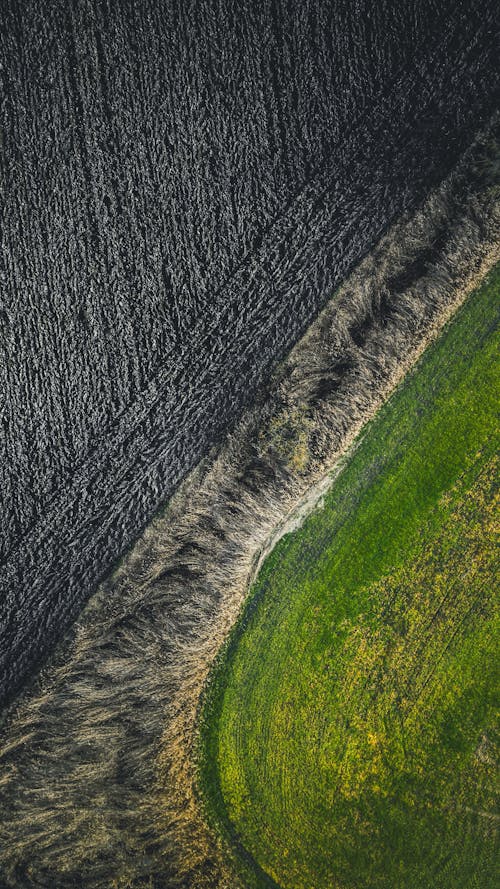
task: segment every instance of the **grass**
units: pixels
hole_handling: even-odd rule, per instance
[[[210,820],[222,834],[233,862],[249,886],[289,889],[379,889],[489,889],[497,886],[495,783],[497,746],[498,678],[495,651],[499,617],[495,592],[495,519],[497,466],[498,332],[500,273],[498,266],[459,312],[369,426],[326,499],[324,507],[310,516],[299,530],[281,540],[264,564],[241,617],[217,662],[206,693],[201,721],[200,786]]]

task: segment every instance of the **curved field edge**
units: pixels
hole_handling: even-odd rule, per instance
[[[196,793],[195,726],[200,695],[213,662],[240,611],[257,564],[276,538],[297,521],[312,488],[321,495],[327,470],[336,465],[357,434],[454,311],[500,258],[499,117],[495,117],[454,171],[414,214],[402,217],[342,285],[227,438],[214,449],[186,479],[108,579],[103,582],[66,639],[29,690],[3,717],[0,739],[0,878],[8,889],[43,887],[102,889],[146,886],[150,889],[234,889],[235,880],[215,834],[206,823]]]
[[[356,516],[356,501],[365,499],[364,510],[370,510],[365,486],[376,486],[378,476],[383,473],[382,464],[391,458],[381,452],[381,437],[400,447],[400,478],[404,477],[406,470],[405,453],[412,430],[411,410],[424,414],[421,405],[425,400],[426,386],[432,385],[432,375],[441,363],[441,376],[448,355],[450,374],[443,386],[448,389],[448,408],[458,409],[468,405],[474,415],[474,399],[481,395],[489,402],[490,412],[483,416],[478,410],[475,420],[484,423],[488,417],[491,425],[479,435],[476,428],[476,438],[482,438],[485,451],[481,457],[482,462],[492,458],[494,451],[494,406],[495,378],[492,368],[492,341],[488,339],[499,313],[500,271],[499,267],[458,312],[437,342],[430,346],[416,368],[409,375],[365,431],[354,454],[326,496],[323,511],[309,517],[301,529],[281,540],[265,561],[250,593],[245,607],[226,644],[219,654],[204,696],[200,722],[199,785],[209,821],[224,839],[228,854],[248,885],[257,888],[278,885],[250,854],[230,817],[221,787],[220,758],[220,722],[223,717],[228,725],[234,719],[233,729],[227,728],[229,744],[235,730],[244,731],[249,725],[248,720],[240,720],[246,724],[236,726],[238,720],[229,703],[224,712],[225,696],[232,690],[233,707],[246,705],[240,685],[245,679],[257,696],[262,692],[262,677],[257,677],[258,667],[251,665],[253,656],[257,661],[258,649],[251,651],[250,632],[260,608],[261,618],[256,633],[261,645],[266,636],[266,620],[262,612],[267,613],[267,649],[279,660],[279,639],[274,648],[275,638],[281,634],[277,629],[273,636],[273,622],[278,612],[283,625],[290,621],[295,627],[296,612],[290,617],[281,606],[286,603],[286,589],[273,589],[273,577],[286,565],[304,579],[307,565],[315,563],[311,551],[317,541],[316,556],[320,557],[327,535],[345,540],[352,527],[344,504],[351,502],[352,512]],[[465,440],[471,442],[471,429],[467,440],[467,419],[453,425],[453,409],[447,416],[437,416],[431,427],[427,443],[435,448],[434,472],[423,466],[427,484],[409,491],[406,506],[413,501],[413,512],[402,510],[397,516],[399,539],[390,538],[388,545],[397,543],[392,553],[387,551],[382,537],[364,540],[364,555],[370,562],[367,574],[365,565],[364,584],[368,591],[376,578],[407,564],[412,555],[417,555],[419,539],[416,529],[422,521],[430,523],[429,535],[436,531],[436,519],[432,522],[432,504],[438,492],[452,499],[449,487],[460,473],[460,461],[464,458],[463,441],[453,448],[454,438],[462,425]],[[473,398],[470,388],[468,400],[449,392],[449,386],[459,378],[458,367],[468,373],[475,363],[477,387]],[[236,785],[241,784],[239,794],[249,791],[244,777],[238,775],[238,756],[234,748],[226,748],[226,757],[232,757],[224,773],[224,781],[231,796],[229,773],[234,776],[234,798],[238,797]],[[350,566],[351,578],[364,568],[350,552],[352,559]],[[302,650],[305,639],[294,637],[291,628],[288,643]],[[245,654],[241,654],[242,640],[246,642],[245,651],[249,652],[247,667],[250,672],[245,673]],[[327,533],[321,526],[325,516],[331,510]],[[280,824],[269,824],[269,830],[279,832]],[[255,719],[259,718],[248,699],[247,704]],[[264,699],[259,698],[261,715],[266,704]],[[336,520],[331,519],[336,504],[339,515]],[[404,430],[404,416],[409,410],[410,417]],[[273,686],[273,676],[268,674],[268,686]],[[253,741],[245,738],[244,749]],[[238,679],[233,676],[238,661]],[[266,661],[266,651],[262,650],[262,662]],[[349,580],[342,594],[347,595]],[[365,531],[370,527],[367,520],[364,525]],[[321,633],[321,626],[316,626],[316,632]],[[294,693],[286,685],[290,697]],[[483,376],[489,365],[489,375]],[[334,548],[341,550],[342,542]],[[453,374],[453,360],[457,366]],[[336,619],[329,611],[329,619]],[[316,574],[322,570],[316,565]],[[268,662],[268,671],[274,666]],[[303,829],[309,841],[314,842]],[[239,805],[233,801],[233,808]],[[325,837],[327,843],[332,839]]]

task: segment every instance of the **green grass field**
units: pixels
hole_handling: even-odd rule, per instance
[[[243,613],[213,671],[201,719],[200,785],[209,818],[225,838],[229,855],[249,886],[289,889],[397,889],[492,889],[500,884],[495,858],[498,820],[495,797],[498,739],[495,719],[498,711],[498,578],[495,586],[495,521],[498,433],[498,336],[500,272],[498,267],[464,306],[372,422],[328,494],[323,508],[312,514],[298,531],[283,538],[264,564]]]

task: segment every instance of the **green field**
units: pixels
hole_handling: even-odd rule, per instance
[[[265,562],[242,615],[216,665],[206,694],[201,721],[200,786],[209,818],[223,836],[232,862],[251,887],[279,886],[283,889],[397,889],[496,889],[500,881],[495,861],[498,814],[495,797],[498,748],[498,594],[495,584],[495,526],[498,471],[498,369],[500,270],[498,266],[467,302],[370,425],[327,496],[324,507],[310,515],[300,530],[283,538]]]

